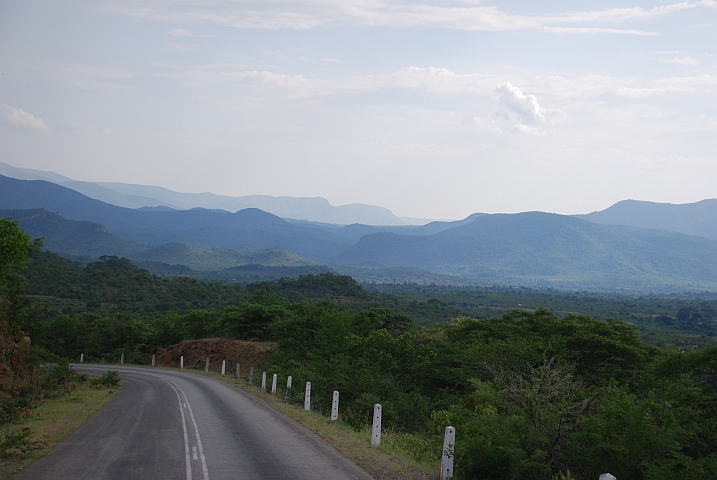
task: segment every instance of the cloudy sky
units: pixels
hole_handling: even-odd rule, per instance
[[[576,214],[599,210],[625,198],[682,203],[717,197],[717,0],[664,3],[643,0],[455,1],[314,0],[308,1],[64,1],[1,0],[0,13],[0,160],[15,166],[49,170],[80,180],[156,184],[179,191],[326,197],[332,204],[365,203],[388,207],[398,215],[427,218],[461,218],[473,212],[512,212],[537,210]]]

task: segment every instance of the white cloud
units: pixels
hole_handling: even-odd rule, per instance
[[[696,75],[698,76],[680,77],[674,77],[634,81],[630,82],[632,85],[617,86],[614,91],[619,95],[630,98],[641,98],[654,96],[669,93],[681,93],[692,94],[717,93],[717,76],[713,75]]]
[[[198,88],[223,85],[241,85],[243,89],[251,88],[282,89],[288,95],[301,97],[308,96],[324,97],[337,94],[365,92],[371,92],[389,88],[401,88],[421,90],[432,93],[447,94],[469,93],[489,96],[493,92],[496,81],[495,75],[478,73],[460,74],[444,68],[412,66],[402,70],[381,75],[343,76],[328,79],[308,77],[301,74],[284,74],[266,70],[232,70],[233,65],[220,64],[199,65],[180,73],[170,73],[162,76],[174,79],[182,84]]]
[[[48,130],[42,119],[31,114],[19,108],[0,103],[0,119],[2,119],[4,123],[14,128],[21,130],[28,130],[42,132]]]
[[[519,131],[526,131],[531,130],[546,122],[546,112],[539,104],[536,97],[533,95],[523,93],[519,88],[514,86],[510,82],[506,82],[496,87],[495,92],[498,97],[500,108],[499,113],[508,119],[516,122],[515,128]]]
[[[650,9],[646,9],[639,7],[615,8],[600,11],[574,12],[557,17],[557,21],[582,22],[620,22],[634,20],[649,19],[667,15],[679,11],[703,6],[705,2],[681,2],[679,3],[671,4],[654,7]]]
[[[175,44],[171,44],[172,49],[179,52],[193,52],[197,50],[195,49],[182,44],[178,44],[174,43]]]
[[[384,0],[308,1],[261,2],[247,1],[230,2],[220,1],[208,5],[197,1],[176,1],[155,0],[139,2],[120,2],[108,3],[99,8],[112,13],[184,24],[213,24],[246,29],[308,29],[324,26],[358,26],[421,27],[464,30],[505,31],[525,29],[542,29],[552,33],[652,34],[647,32],[599,27],[590,28],[568,27],[559,30],[551,26],[563,24],[612,23],[651,19],[672,14],[678,11],[700,7],[714,7],[716,2],[709,0],[675,3],[646,9],[641,7],[621,8],[550,15],[520,15],[507,13],[494,6],[475,5],[451,7],[414,3],[401,3]],[[173,32],[185,30],[176,28]]]
[[[193,35],[192,34],[189,30],[181,28],[177,28],[167,32],[171,35],[177,37],[190,37]]]
[[[655,32],[648,32],[640,30],[628,29],[600,28],[590,27],[543,27],[542,31],[559,34],[615,34],[630,35],[653,36],[658,34]]]
[[[701,62],[697,59],[679,51],[666,51],[662,52],[657,52],[658,56],[658,61],[665,63],[669,63],[677,65],[690,66],[699,66]]]
[[[214,35],[198,35],[193,33],[189,30],[182,28],[177,28],[168,32],[171,36],[178,37],[182,37],[205,38],[214,38]]]

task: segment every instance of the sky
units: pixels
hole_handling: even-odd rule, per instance
[[[640,0],[452,1],[317,0],[313,1],[80,1],[0,0],[0,160],[17,167],[48,170],[79,180],[157,185],[183,192],[210,192],[227,195],[322,196],[335,205],[362,203],[387,207],[399,216],[455,220],[475,212],[506,213],[536,210],[572,214],[602,210],[625,198],[683,204],[717,196],[717,0],[664,3]]]

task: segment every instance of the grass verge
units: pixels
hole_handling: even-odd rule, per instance
[[[221,375],[217,373],[186,369],[182,371],[212,376],[238,388],[247,393],[264,401],[270,406],[294,419],[317,434],[348,458],[365,470],[377,480],[408,480],[412,479],[433,480],[439,478],[440,460],[418,462],[409,455],[413,441],[408,434],[395,434],[391,432],[382,432],[382,444],[378,448],[370,445],[370,429],[358,432],[340,420],[332,421],[318,412],[312,411],[308,412],[284,400],[281,395],[274,395],[254,385],[249,385],[246,379],[239,379],[231,375]],[[414,443],[421,443],[416,438]]]
[[[105,388],[98,389],[90,387],[90,382],[79,382],[74,390],[60,398],[45,401],[35,409],[26,417],[0,427],[0,445],[3,450],[0,454],[6,458],[0,458],[0,480],[4,480],[46,453],[54,446],[74,431],[90,416],[111,400],[116,395],[118,388],[109,389]]]

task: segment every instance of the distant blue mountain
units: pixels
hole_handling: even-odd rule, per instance
[[[631,200],[620,201],[605,210],[579,216],[595,223],[631,226],[645,228],[670,230],[690,235],[696,235],[717,240],[717,199],[707,199],[695,203],[683,204],[673,204]]]
[[[359,224],[358,223],[344,226],[306,221],[294,222],[298,224],[327,230],[355,241],[357,241],[365,235],[376,233],[393,233],[401,235],[418,236],[426,236],[470,223],[477,217],[486,214],[480,213],[474,213],[465,219],[456,221],[434,221],[424,225],[390,226],[378,226]]]
[[[258,209],[244,209],[235,213],[209,209],[173,210],[164,208],[132,209],[114,206],[85,196],[73,190],[45,181],[26,181],[0,176],[0,209],[44,209],[80,223],[69,225],[48,214],[43,221],[39,216],[33,228],[56,233],[54,240],[78,245],[78,251],[131,251],[137,256],[137,245],[165,245],[160,250],[142,248],[142,260],[169,263],[201,254],[207,258],[204,265],[237,256],[228,252],[195,252],[187,246],[255,251],[280,247],[317,262],[365,268],[413,267],[437,274],[458,276],[482,282],[490,281],[586,289],[620,289],[638,292],[705,289],[717,290],[717,240],[671,231],[602,224],[582,218],[535,212],[510,215],[477,214],[457,222],[435,222],[419,227],[377,227],[362,225],[339,226],[306,222],[290,222]],[[272,252],[285,262],[299,261],[287,253]],[[660,216],[659,220],[671,219],[674,228],[682,217],[676,214],[671,217]],[[710,202],[700,206],[708,216]],[[623,217],[613,216],[607,220],[616,221]]]
[[[73,190],[45,181],[30,181],[13,179],[0,175],[0,210],[44,208],[52,212],[56,212],[69,219],[94,222],[105,226],[107,230],[121,240],[142,244],[184,243],[204,247],[221,247],[242,250],[258,250],[277,247],[285,248],[309,259],[322,261],[343,251],[353,243],[347,238],[325,230],[294,225],[276,216],[257,209],[247,209],[232,213],[221,210],[195,209],[189,210],[151,211],[119,207],[89,198]]]
[[[332,259],[339,264],[376,268],[411,266],[434,272],[475,278],[528,283],[535,282],[584,288],[615,286],[625,288],[647,289],[660,285],[672,285],[678,288],[690,288],[699,285],[717,289],[717,241],[665,231],[596,224],[579,218],[538,212],[509,215],[483,215],[464,225],[427,236],[409,236],[390,233],[377,233],[364,236],[354,246]]]
[[[255,195],[235,197],[210,193],[188,193],[176,192],[162,187],[121,183],[89,182],[77,181],[52,172],[21,168],[0,162],[0,174],[12,178],[27,180],[44,180],[67,187],[91,198],[118,206],[133,208],[165,206],[180,210],[198,207],[224,210],[232,212],[248,208],[257,208],[284,218],[341,224],[363,223],[373,225],[402,225],[421,224],[425,221],[397,217],[387,208],[356,203],[336,206],[332,205],[323,197],[277,197],[266,195]]]

